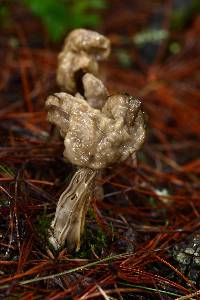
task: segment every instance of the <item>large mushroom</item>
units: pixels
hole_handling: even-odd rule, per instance
[[[92,194],[94,186],[95,178],[99,170],[116,163],[122,162],[135,153],[141,148],[145,138],[145,123],[140,101],[126,94],[113,95],[108,98],[102,109],[96,109],[90,106],[85,100],[80,97],[75,97],[63,92],[49,96],[46,102],[46,108],[48,112],[48,120],[59,128],[61,134],[64,139],[65,149],[63,155],[69,161],[79,167],[66,190],[63,193],[59,199],[54,219],[51,225],[49,241],[55,249],[58,249],[66,244],[69,250],[75,249],[77,252],[80,247],[80,237],[84,227],[86,213]]]

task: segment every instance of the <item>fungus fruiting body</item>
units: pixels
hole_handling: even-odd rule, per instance
[[[75,93],[77,90],[78,79],[78,75],[82,75],[88,73],[98,76],[98,62],[107,58],[110,52],[110,42],[107,38],[100,34],[96,32],[90,30],[80,29],[76,29],[69,34],[65,40],[63,49],[59,55],[58,60],[57,81],[61,88],[70,93]]]
[[[141,102],[128,95],[114,95],[109,97],[101,110],[92,108],[84,99],[72,96],[63,92],[49,96],[46,102],[46,106],[48,111],[48,120],[56,125],[60,130],[61,134],[64,138],[65,149],[63,154],[66,159],[77,166],[90,168],[95,170],[102,169],[112,164],[126,160],[129,156],[135,153],[141,146],[144,140],[145,135],[143,114],[141,110]]]
[[[145,138],[145,123],[140,101],[126,94],[119,94],[108,96],[108,92],[101,80],[97,78],[91,68],[81,65],[71,64],[70,59],[72,54],[78,57],[79,54],[90,59],[92,65],[97,65],[97,61],[106,57],[109,52],[109,41],[104,37],[96,33],[89,31],[80,29],[71,33],[67,39],[64,49],[59,57],[59,65],[57,78],[60,85],[64,87],[65,92],[56,93],[48,98],[46,102],[46,108],[48,112],[48,120],[57,126],[61,135],[64,139],[64,158],[79,168],[72,179],[70,184],[60,197],[57,207],[55,216],[50,228],[49,241],[56,250],[66,245],[69,250],[79,250],[80,246],[80,237],[84,229],[85,217],[90,200],[93,192],[96,175],[103,169],[113,164],[119,163],[134,155],[141,147]],[[83,68],[84,71],[81,78],[82,92],[78,88],[75,74],[77,70]],[[73,95],[66,92],[71,92]]]
[[[80,236],[83,232],[86,212],[91,198],[96,172],[92,170],[85,168],[81,168],[76,172],[67,188],[62,194],[59,199],[54,219],[51,225],[49,240],[53,247],[57,250],[62,246],[66,245],[69,250],[79,250],[80,246]]]

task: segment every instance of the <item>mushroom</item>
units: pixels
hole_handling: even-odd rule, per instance
[[[48,120],[59,128],[61,134],[64,139],[64,143],[65,149],[63,155],[69,161],[79,167],[69,185],[60,197],[57,207],[54,219],[51,225],[49,241],[55,249],[58,249],[66,244],[69,250],[75,249],[77,252],[80,247],[80,237],[83,231],[87,209],[93,192],[95,179],[99,171],[113,164],[122,162],[135,153],[141,148],[145,138],[145,123],[140,101],[127,94],[120,94],[109,96],[102,109],[97,109],[90,106],[83,98],[62,92],[49,96],[46,102],[46,108],[48,112]]]
[[[83,75],[82,80],[83,85],[84,95],[81,95],[78,91],[75,95],[75,97],[81,98],[86,100],[93,108],[102,108],[105,103],[108,96],[108,92],[102,81],[93,75],[93,74],[87,73]]]
[[[84,96],[90,106],[94,107],[95,108],[102,108],[106,101],[108,96],[108,92],[102,81],[94,76],[93,74],[87,73],[82,77],[82,79],[84,90]]]
[[[86,73],[90,73],[96,76],[98,75],[98,62],[107,58],[110,52],[110,42],[107,38],[100,34],[96,32],[90,30],[82,29],[76,29],[69,34],[65,41],[63,49],[58,58],[57,81],[58,83],[64,91],[75,94],[76,91],[81,92],[82,86],[82,76]]]

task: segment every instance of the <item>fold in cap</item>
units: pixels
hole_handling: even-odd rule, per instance
[[[82,29],[76,29],[69,34],[65,41],[63,49],[58,58],[57,81],[60,86],[66,91],[70,93],[75,93],[77,89],[77,77],[84,74],[88,72],[95,75],[98,75],[98,61],[103,60],[107,58],[110,52],[110,42],[107,38],[100,34],[96,32],[90,30]]]
[[[46,106],[48,113],[48,120],[58,126],[64,139],[65,150],[64,151],[64,157],[72,163],[78,166],[84,167],[96,170],[104,168],[112,164],[121,162],[125,160],[130,156],[135,154],[141,147],[145,138],[145,123],[140,101],[126,94],[119,94],[110,96],[101,110],[92,108],[84,99],[72,96],[66,93],[58,93],[47,98]]]

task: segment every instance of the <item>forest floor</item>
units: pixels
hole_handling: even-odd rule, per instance
[[[137,165],[129,162],[107,169],[100,183],[104,190],[104,197],[100,202],[93,197],[86,219],[86,227],[79,253],[69,253],[64,249],[58,253],[49,248],[47,240],[47,231],[54,214],[58,198],[68,183],[74,171],[73,167],[63,162],[63,140],[49,139],[50,127],[46,119],[44,104],[48,95],[59,90],[56,81],[57,56],[62,47],[62,42],[55,44],[51,43],[40,22],[22,7],[17,7],[13,17],[13,26],[0,30],[0,215],[0,299],[12,300],[45,299],[51,300],[62,299],[74,299],[78,300],[93,299],[136,299],[140,300],[153,299],[198,299],[200,284],[200,211],[199,184],[200,162],[199,120],[200,106],[200,13],[195,13],[179,30],[173,29],[170,17],[174,8],[169,1],[165,1],[165,5],[160,5],[158,1],[149,0],[137,1],[120,1],[114,0],[104,13],[103,23],[97,30],[110,38],[112,45],[112,53],[109,59],[100,66],[109,93],[126,92],[141,100],[148,117],[147,125],[148,131],[145,145],[138,155]],[[148,27],[148,34],[143,31]]]

